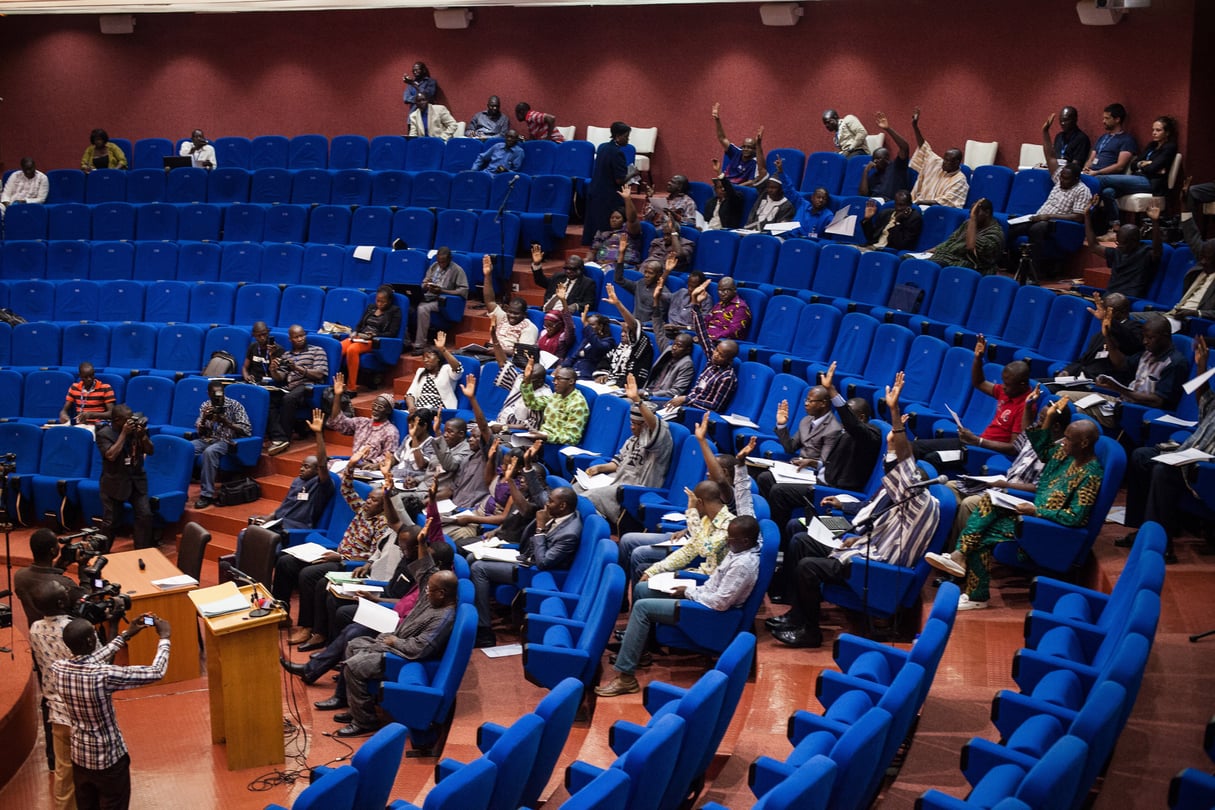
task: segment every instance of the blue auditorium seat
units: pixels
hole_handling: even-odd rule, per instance
[[[48,219],[47,228],[47,238],[54,240],[87,240],[91,238],[92,212],[90,207],[81,203],[64,203],[48,206],[47,212]]]
[[[1014,217],[1036,213],[1048,196],[1053,186],[1048,170],[1040,169],[1024,169],[1017,172],[1013,178],[1007,205],[1004,210],[1010,217]]]
[[[226,209],[224,217],[223,237],[225,241],[250,242],[262,242],[265,234],[267,207],[258,204],[241,202],[233,204]]]
[[[135,206],[125,202],[108,202],[92,206],[92,239],[97,240],[130,240],[134,238],[135,232]]]
[[[262,263],[261,282],[282,285],[288,285],[299,284],[302,270],[304,255],[304,249],[301,245],[283,243],[264,245]]]
[[[220,238],[222,215],[222,210],[219,205],[206,203],[192,203],[179,206],[178,227],[178,238],[182,240],[201,241],[216,241]]]
[[[933,327],[930,332],[941,335],[947,342],[973,343],[973,339],[966,342],[966,336],[975,336],[979,333],[985,332],[994,336],[1002,333],[1007,323],[1015,300],[1019,285],[1012,279],[1004,276],[994,275],[980,278],[973,295],[973,302],[964,322],[955,326],[947,326],[940,329]]]
[[[172,406],[174,387],[173,381],[165,377],[148,374],[141,374],[131,378],[127,384],[125,403],[135,412],[144,413],[148,418],[150,425],[160,425],[169,423]]]
[[[287,288],[283,291],[276,326],[283,328],[298,324],[310,331],[319,328],[326,293],[318,287],[298,284]]]
[[[85,199],[86,175],[80,169],[56,169],[47,172],[49,187],[49,192],[46,204],[75,203],[83,203]]]
[[[179,207],[171,204],[157,202],[137,206],[135,228],[135,238],[140,240],[153,241],[175,240],[179,237],[178,230]]]
[[[359,245],[386,246],[391,242],[390,235],[393,214],[387,207],[377,206],[362,206],[352,213],[349,238],[350,244]]]
[[[226,351],[237,359],[238,365],[242,362],[247,348],[252,341],[248,325],[259,318],[253,318],[241,326],[216,326],[208,330],[205,337],[203,348],[203,358],[209,360],[216,351]],[[247,287],[257,285],[245,285],[241,290],[247,289]]]
[[[247,168],[234,166],[230,164],[217,154],[218,168],[209,171],[207,179],[207,202],[214,204],[237,203],[245,203],[249,201],[250,187],[250,173]]]
[[[37,474],[32,477],[32,487],[35,516],[53,518],[60,528],[72,525],[70,509],[79,505],[78,487],[81,481],[89,477],[94,453],[94,443],[91,433],[74,427],[65,426],[48,428],[43,439]]]
[[[531,176],[535,176],[554,173],[559,145],[551,141],[535,141],[530,140],[521,142],[524,152],[522,171]]]
[[[207,201],[208,178],[208,170],[195,167],[183,167],[171,170],[165,178],[165,202],[178,204],[201,203]]]
[[[111,328],[111,333],[109,363],[104,371],[128,375],[136,371],[142,371],[152,368],[154,364],[157,333],[157,326],[145,323],[116,323]]]
[[[504,210],[522,212],[526,210],[533,178],[526,174],[516,175],[503,173],[493,175],[491,184],[490,197],[488,207],[496,211],[505,203]],[[513,180],[517,175],[519,180]]]
[[[251,142],[248,168],[255,172],[260,169],[271,168],[287,169],[289,159],[290,143],[286,137],[278,135],[264,135],[253,138]]]
[[[99,318],[104,321],[119,323],[142,320],[144,316],[144,303],[145,289],[143,284],[137,281],[125,280],[110,280],[100,282],[100,294],[103,304],[99,309]]]
[[[857,155],[848,159],[843,180],[842,179],[840,194],[849,197],[859,195],[860,191],[860,182],[871,159],[870,155]],[[854,206],[849,212],[854,214],[863,213],[863,201],[859,210]],[[835,210],[842,206],[836,205]]]
[[[55,286],[52,282],[39,278],[9,282],[10,308],[29,322],[48,321],[54,320]],[[26,327],[31,324],[21,324]]]
[[[343,253],[340,283],[342,287],[365,290],[372,294],[382,284],[385,257],[389,251],[385,249],[378,249],[373,251],[370,259],[362,259],[355,256],[354,250],[348,249]]]
[[[372,185],[372,173],[364,169],[343,169],[334,172],[332,180],[330,202],[336,205],[353,206],[364,206],[370,202]]]
[[[794,188],[798,188],[803,177],[806,163],[806,155],[801,150],[793,148],[778,148],[766,152],[764,156],[767,169],[769,174],[775,174],[775,161],[778,157],[782,159],[783,163],[784,174]],[[712,195],[712,187],[710,186],[710,195]],[[697,207],[702,208],[703,204]]]
[[[965,267],[950,266],[942,268],[936,280],[931,302],[927,307],[921,308],[920,314],[892,312],[888,319],[909,326],[914,332],[941,335],[949,326],[964,323],[975,298],[977,289],[982,276],[976,271]]]
[[[130,243],[109,242],[94,244],[91,273],[91,278],[98,280],[121,280],[150,281],[171,280],[177,277],[178,259],[180,250],[178,242],[136,242],[133,247]]]
[[[227,167],[237,168],[246,170],[250,169],[251,149],[251,142],[248,138],[237,136],[229,136],[216,139],[213,143],[216,153],[217,169],[210,171],[214,172]]]
[[[201,326],[183,323],[174,323],[159,328],[156,344],[156,357],[153,368],[156,373],[172,376],[183,374],[195,373],[202,368],[202,350],[205,332]],[[193,416],[197,416],[197,403],[195,403],[196,411]],[[178,398],[175,394],[175,407]]]
[[[143,138],[135,141],[131,158],[130,166],[134,171],[143,170],[155,170],[163,176],[163,158],[175,155],[173,142],[165,138]]]
[[[288,146],[287,167],[292,170],[327,169],[329,146],[328,140],[325,136],[317,134],[297,135],[291,139]]]
[[[234,303],[236,289],[234,285],[224,282],[203,282],[192,285],[190,295],[190,302],[187,320],[189,323],[220,325],[232,323]]]
[[[64,326],[60,363],[63,369],[73,373],[82,362],[89,362],[99,369],[109,365],[110,343],[110,327],[99,323],[74,323]],[[116,387],[116,395],[122,401]]]
[[[799,297],[807,299],[812,303],[829,303],[846,310],[850,296],[860,277],[857,267],[861,254],[854,247],[835,244],[822,244],[819,251],[813,277],[809,285],[809,292],[798,292]]]
[[[345,246],[311,244],[306,246],[300,280],[301,284],[320,287],[335,287],[340,283],[343,255],[349,249]]]
[[[499,218],[494,211],[483,211],[477,218],[476,234],[472,247],[472,254],[469,258],[470,265],[464,265],[469,277],[470,287],[478,286],[472,282],[475,277],[480,277],[482,273],[480,254],[488,254],[498,257],[505,253],[507,274],[513,262],[521,228],[521,215],[510,212],[505,213]],[[495,267],[500,266],[496,260]]]
[[[301,243],[305,241],[307,230],[308,207],[301,205],[285,204],[269,206],[266,211],[263,242],[270,243]]]
[[[261,244],[241,242],[242,243],[224,243],[222,247],[219,277],[224,283],[239,284],[258,282],[261,276],[264,249]]]
[[[371,185],[371,204],[381,206],[403,207],[409,205],[412,193],[413,177],[402,170],[381,170],[373,173]]]
[[[810,304],[803,309],[799,317],[793,339],[787,353],[774,353],[769,356],[768,363],[777,372],[792,372],[804,377],[804,369],[810,358],[821,358],[829,356],[842,316],[841,311],[827,304]]]
[[[337,136],[330,141],[329,150],[329,168],[336,170],[359,170],[368,168],[369,141],[365,136],[349,134]]]
[[[325,205],[330,202],[332,183],[332,177],[326,169],[311,168],[293,171],[290,200],[291,203],[311,205]],[[257,179],[255,174],[254,183]]]
[[[28,421],[56,421],[65,401],[66,395],[75,378],[73,374],[55,369],[41,369],[32,371],[25,375],[22,396],[21,416]],[[59,331],[56,327],[55,332],[55,365],[58,364],[59,347],[58,343]]]
[[[394,214],[390,236],[393,241],[400,239],[404,241],[407,247],[427,251],[434,243],[435,219],[434,213],[423,208],[416,208],[412,207],[399,210]]]
[[[770,284],[781,245],[780,240],[770,234],[747,234],[739,243],[731,272],[736,282],[742,285],[757,286]],[[697,248],[698,255],[703,248],[698,239]]]
[[[447,140],[443,156],[442,169],[453,175],[470,169],[478,156],[486,147],[481,141],[468,137],[458,137]]]
[[[95,281],[75,279],[58,283],[54,288],[54,320],[67,323],[85,321],[94,321],[98,319],[101,301],[99,284]]]
[[[799,187],[800,191],[809,193],[820,187],[824,188],[832,195],[840,194],[847,161],[843,156],[833,152],[813,152],[806,157],[806,168]]]
[[[558,145],[558,149],[554,160],[553,173],[571,178],[574,182],[577,191],[582,191],[589,182],[595,155],[595,147],[587,141],[579,140],[568,140]]]
[[[312,208],[309,214],[308,231],[308,241],[314,243],[344,245],[351,243],[350,236],[351,213],[349,207],[338,205],[319,205]]]
[[[487,208],[492,180],[491,176],[482,171],[461,171],[452,177],[450,198],[449,203],[452,208],[468,210],[479,210]]]
[[[451,176],[439,170],[423,170],[413,175],[410,205],[417,207],[439,209],[446,208],[449,204],[450,196]],[[411,147],[411,156],[416,146],[416,141]]]
[[[47,206],[35,204],[12,204],[6,209],[3,222],[5,239],[12,240],[45,240],[48,235],[48,217]]]
[[[673,714],[667,714],[657,720],[651,728],[624,754],[618,757],[608,769],[601,768],[576,760],[567,768],[565,781],[567,789],[574,798],[593,783],[605,770],[621,770],[629,776],[629,796],[624,806],[634,810],[658,810],[674,769],[677,755],[683,743],[685,724],[683,719]]]
[[[258,321],[270,324],[275,323],[280,304],[280,290],[276,285],[259,283],[242,284],[236,292],[235,306],[232,321],[244,327]]]
[[[1004,212],[1007,208],[1010,194],[1016,173],[1012,169],[997,165],[985,165],[973,169],[970,177],[966,208],[968,209],[981,198],[986,198],[992,202],[994,212]]]
[[[817,355],[820,359],[795,359],[792,364],[794,373],[805,373],[809,379],[813,379],[811,375],[825,371],[832,362],[836,364],[836,379],[862,376],[865,364],[878,324],[874,319],[861,313],[852,312],[843,316],[830,349],[822,355]]]
[[[361,746],[350,760],[351,765],[358,773],[358,787],[351,810],[382,810],[387,806],[395,778],[403,758],[407,732],[400,724],[392,723],[383,727]],[[312,769],[312,777],[314,781],[334,771],[331,767],[322,765]],[[365,159],[366,138],[363,142]]]
[[[151,323],[184,323],[188,317],[189,294],[191,283],[175,280],[165,280],[145,284],[144,320]]]
[[[404,136],[390,135],[376,136],[370,141],[367,167],[376,172],[381,172],[389,170],[404,170],[406,166],[406,158],[408,142]]]
[[[0,424],[0,451],[14,454],[15,470],[9,474],[6,501],[2,504],[12,518],[26,524],[32,521],[32,479],[38,468],[44,431],[39,426],[25,422],[7,421]],[[22,374],[11,370],[0,370],[0,399],[4,404],[4,414],[16,416],[20,411]]]
[[[166,173],[160,168],[155,169],[137,169],[130,172],[127,181],[126,201],[130,203],[141,204],[167,201],[166,180]]]
[[[341,287],[336,287],[327,291],[322,312],[322,320],[342,324],[353,327],[361,317],[368,304],[368,295],[361,290]]]
[[[352,766],[342,766],[329,772],[306,788],[293,802],[291,810],[353,810],[359,784],[359,773]],[[288,810],[277,804],[268,804],[264,810]]]
[[[179,242],[176,280],[188,282],[218,281],[222,251],[219,243],[195,242]]]
[[[408,172],[415,173],[430,171],[441,171],[445,148],[445,143],[441,138],[425,136],[410,138],[403,168]]]
[[[252,172],[249,195],[249,202],[266,205],[291,202],[292,173],[285,168],[273,167],[257,168]]]
[[[693,262],[693,267],[707,274],[726,276],[732,274],[735,259],[741,240],[740,235],[732,231],[715,230],[705,232],[698,241]]]
[[[761,443],[755,453],[765,458],[788,459],[789,455],[777,440],[775,433],[775,422],[778,406],[783,401],[788,403],[790,414],[796,414],[803,405],[809,389],[809,384],[804,378],[789,374],[776,374],[769,385],[765,398],[757,410],[756,421],[758,428],[735,428],[733,440],[735,444],[730,449],[742,446],[754,435]]]
[[[492,797],[497,776],[497,766],[485,756],[472,761],[450,778],[436,784],[427,794],[423,809],[403,800],[397,800],[388,805],[388,810],[487,810]]]
[[[472,249],[477,227],[477,214],[472,211],[450,209],[438,211],[434,243],[436,247],[446,246],[453,251],[462,251],[466,252]]]
[[[126,172],[118,169],[96,169],[89,173],[86,180],[85,202],[91,205],[107,202],[115,202],[126,201]]]
[[[425,253],[421,250],[394,250],[386,256],[384,269],[383,282],[392,285],[420,285],[428,268],[428,264]]]
[[[482,755],[497,765],[498,774],[488,810],[515,810],[520,804],[524,788],[534,765],[544,731],[545,721],[533,712],[524,715],[509,727],[504,729]],[[443,759],[436,765],[435,772],[436,782],[440,783],[468,765],[451,759]]]
[[[539,243],[546,252],[558,241],[564,238],[568,224],[573,192],[570,178],[555,174],[533,175],[526,212],[521,215],[521,244]]]
[[[92,256],[91,243],[76,241],[54,241],[46,243],[46,264],[45,279],[52,280],[89,279],[89,270]]]

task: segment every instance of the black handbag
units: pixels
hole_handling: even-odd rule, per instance
[[[221,506],[231,506],[251,503],[261,498],[260,485],[254,480],[250,478],[245,478],[221,484],[216,494],[216,501]]]

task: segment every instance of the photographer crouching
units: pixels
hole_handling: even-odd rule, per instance
[[[110,425],[97,429],[95,439],[103,460],[103,468],[99,482],[104,514],[104,545],[101,551],[108,551],[117,533],[122,517],[122,505],[129,501],[134,513],[134,548],[139,549],[155,546],[152,530],[152,512],[149,504],[147,479],[144,467],[144,457],[154,453],[154,447],[147,433],[147,419],[141,414],[134,414],[126,404],[114,406]]]

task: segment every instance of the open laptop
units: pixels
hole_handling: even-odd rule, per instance
[[[185,168],[193,166],[193,159],[189,156],[165,156],[163,159],[163,165],[165,169]]]

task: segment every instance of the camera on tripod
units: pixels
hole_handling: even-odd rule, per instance
[[[90,527],[77,532],[56,537],[62,547],[55,566],[65,570],[72,564],[82,563],[80,572],[82,584],[88,584],[84,582],[85,576],[85,562],[106,550],[107,538],[101,534],[99,528]]]
[[[131,606],[131,598],[121,592],[121,585],[103,579],[101,573],[109,560],[104,556],[99,554],[86,566],[82,560],[79,568],[81,585],[89,591],[73,605],[72,614],[85,619],[94,625],[122,618]]]

